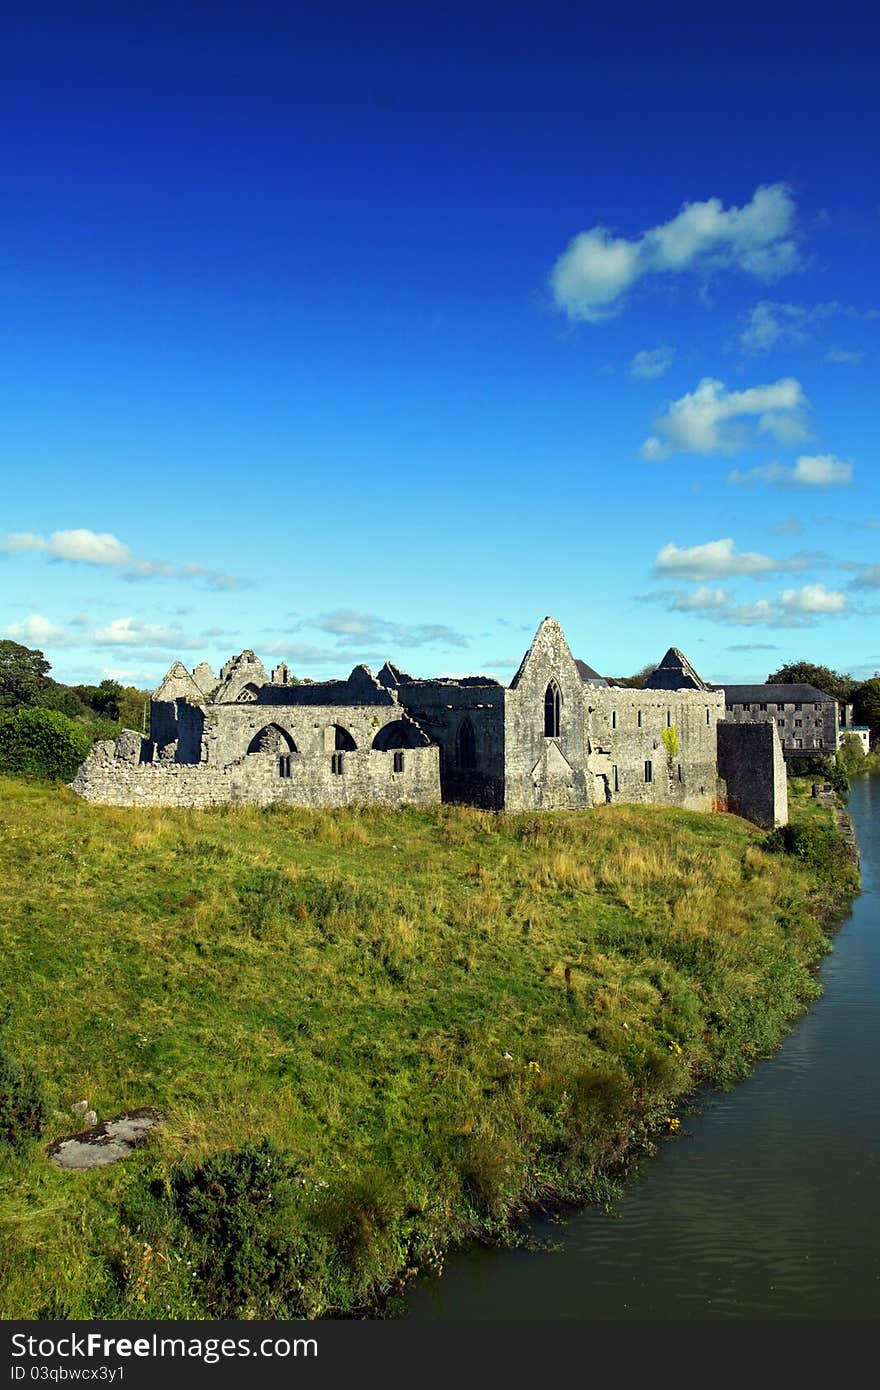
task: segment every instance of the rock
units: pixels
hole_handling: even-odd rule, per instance
[[[89,1110],[89,1104],[87,1099],[83,1099],[73,1104],[71,1108],[72,1113],[78,1116],[83,1116]]]
[[[97,1112],[93,1109],[88,1109],[83,1116],[83,1122],[86,1128],[91,1128],[97,1125],[98,1121]]]
[[[83,1132],[54,1141],[46,1150],[51,1162],[61,1169],[82,1170],[113,1163],[128,1156],[147,1139],[150,1131],[162,1118],[161,1114],[151,1106],[123,1113]]]

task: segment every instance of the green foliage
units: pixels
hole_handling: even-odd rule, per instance
[[[29,1063],[19,1061],[7,1048],[0,1037],[0,1145],[22,1146],[41,1135],[47,1116],[47,1106],[39,1076]]]
[[[70,781],[89,751],[90,739],[86,730],[60,712],[36,708],[22,708],[0,714],[0,771],[51,780]]]
[[[812,824],[789,823],[772,831],[764,838],[763,845],[767,851],[793,856],[814,871],[819,877],[827,882],[837,884],[842,882],[857,881],[857,875],[843,839],[834,829]]]
[[[869,726],[871,730],[872,740],[880,739],[880,679],[874,678],[863,682],[854,690],[852,698],[854,709],[854,722]]]
[[[10,709],[25,705],[37,705],[47,686],[46,675],[51,666],[41,651],[28,648],[9,639],[0,640],[0,709]]]
[[[840,701],[847,701],[851,699],[853,689],[858,683],[848,674],[837,672],[828,667],[801,660],[796,662],[788,663],[766,677],[767,684],[809,684]]]
[[[24,1147],[0,1152],[0,1316],[217,1318],[363,1315],[397,1287],[406,1269],[434,1267],[448,1247],[476,1237],[501,1238],[528,1205],[603,1197],[667,1127],[672,1107],[699,1084],[725,1084],[746,1073],[816,995],[815,963],[828,945],[821,925],[846,904],[806,857],[763,851],[760,833],[737,818],[622,805],[588,812],[499,816],[463,808],[384,810],[228,807],[202,812],[115,809],[84,803],[63,788],[8,778],[0,783],[0,879],[11,927],[4,935],[4,983],[25,1005],[16,1021],[15,1050],[47,1078],[61,1110],[83,1095],[104,1115],[150,1103],[166,1116],[159,1139],[122,1163],[73,1181]],[[827,832],[833,813],[798,785],[791,812]],[[71,1121],[50,1111],[47,1138],[59,1138]]]
[[[289,1154],[266,1138],[245,1145],[239,1150],[216,1153],[200,1164],[180,1163],[172,1175],[170,1189],[175,1212],[197,1238],[203,1251],[203,1286],[207,1310],[213,1317],[234,1318],[248,1312],[278,1305],[280,1295],[291,1291],[296,1282],[297,1249],[292,1240],[296,1203],[301,1187],[301,1178]]]
[[[857,734],[844,732],[842,736],[838,756],[844,768],[849,776],[857,775],[863,768],[866,758],[864,747],[861,739]]]
[[[671,772],[672,765],[673,761],[679,750],[679,737],[676,729],[673,725],[663,729],[661,737],[667,753],[667,761]]]

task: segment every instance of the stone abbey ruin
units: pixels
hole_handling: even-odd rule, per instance
[[[432,806],[446,800],[498,811],[579,809],[610,803],[648,803],[704,811],[731,810],[766,828],[787,821],[786,774],[776,723],[725,723],[725,692],[705,685],[679,650],[672,647],[641,689],[614,686],[572,656],[559,623],[547,617],[508,687],[489,677],[414,679],[388,663],[377,673],[358,665],[346,680],[292,682],[283,664],[270,675],[249,649],[225,664],[218,678],[205,663],[190,671],[176,662],[152,697],[150,739],[127,729],[116,740],[97,743],[75,777],[72,788],[85,799],[118,806],[199,807],[226,804],[283,804],[320,807],[364,804]]]

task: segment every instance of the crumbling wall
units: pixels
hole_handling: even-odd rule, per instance
[[[190,765],[172,762],[136,762],[127,754],[118,758],[115,741],[97,742],[70,786],[86,800],[108,805],[203,808],[222,804],[291,805],[318,807],[364,804],[432,806],[440,801],[438,749],[430,746],[383,752],[365,749],[306,758],[293,754],[287,760],[272,752],[249,754],[229,766]]]
[[[433,681],[412,681],[400,685],[397,695],[401,703],[439,748],[442,800],[450,802],[466,803],[489,809],[502,809],[504,793],[504,689],[496,682],[479,683],[437,680]],[[462,756],[463,743],[467,749],[468,739],[462,740],[462,725],[468,720],[473,733],[473,760]]]

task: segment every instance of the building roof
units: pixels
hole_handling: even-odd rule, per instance
[[[586,663],[579,659],[575,659],[575,664],[581,677],[582,682],[587,685],[598,688],[608,688],[609,682],[591,667]]]
[[[833,697],[812,685],[804,683],[788,684],[725,685],[720,688],[724,690],[727,703],[761,703],[765,702],[786,703],[835,702]]]
[[[645,689],[673,690],[686,689],[703,690],[707,688],[688,660],[679,649],[672,647],[667,652],[659,664],[645,681]]]

